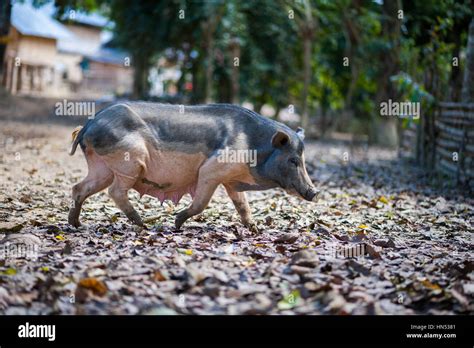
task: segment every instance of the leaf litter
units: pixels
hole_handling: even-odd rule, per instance
[[[174,231],[174,214],[191,202],[188,197],[178,206],[166,203],[162,206],[156,199],[130,192],[131,201],[147,223],[145,230],[131,226],[104,191],[86,200],[82,216],[83,227],[76,229],[66,224],[71,187],[85,176],[87,169],[83,155],[67,156],[68,128],[52,125],[46,130],[38,126],[32,132],[42,132],[43,137],[23,136],[13,121],[0,131],[2,136],[15,136],[16,141],[3,151],[0,160],[0,314],[352,314],[472,314],[474,309],[473,198],[468,193],[447,183],[434,185],[424,172],[397,158],[395,151],[371,148],[360,158],[355,154],[348,163],[341,160],[348,147],[338,143],[307,142],[306,155],[310,176],[321,191],[320,201],[314,204],[289,196],[280,190],[248,193],[258,233],[241,226],[237,213],[221,187],[204,213],[188,221],[181,232]],[[16,152],[21,152],[21,161],[14,163]]]

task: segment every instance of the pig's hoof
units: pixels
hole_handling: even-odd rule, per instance
[[[188,219],[188,215],[187,215],[186,211],[181,211],[183,212],[178,213],[175,220],[175,226],[177,230],[181,230],[180,229],[184,222]]]
[[[244,223],[244,226],[250,231],[255,234],[258,234],[260,232],[258,228],[256,223],[252,222],[247,222],[249,223]]]
[[[134,224],[142,228],[146,227],[145,226],[142,220],[140,219],[141,220],[134,221]]]
[[[80,227],[81,226],[81,222],[80,224],[79,220],[75,220],[77,221],[69,222],[69,224],[76,228]]]
[[[68,219],[69,224],[77,228],[81,226],[81,224],[78,218]]]
[[[79,220],[78,216],[73,216],[75,215],[70,213],[68,217],[68,223],[74,227],[78,228],[79,226],[80,228],[81,224]]]
[[[141,218],[137,212],[135,211],[132,212],[127,214],[126,214],[129,220],[134,224],[141,227],[144,227],[144,224]]]

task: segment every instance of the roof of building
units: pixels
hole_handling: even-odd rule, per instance
[[[90,55],[95,53],[100,48],[102,44],[109,40],[112,34],[105,30],[100,31],[100,36],[99,40],[93,40],[89,37],[83,37],[79,35],[74,34],[73,38],[63,39],[59,39],[57,44],[58,50],[62,52],[75,54],[86,55]]]
[[[21,34],[46,38],[57,39],[57,47],[60,52],[79,54],[93,61],[110,64],[123,65],[128,53],[112,47],[108,47],[106,43],[111,39],[112,33],[107,30],[101,30],[111,24],[109,20],[102,16],[97,14],[86,14],[81,12],[77,12],[72,16],[66,18],[74,23],[78,23],[95,27],[102,33],[99,41],[87,40],[77,35],[61,23],[52,17],[56,11],[54,4],[50,3],[44,5],[38,8],[33,7],[30,0],[23,2],[14,2],[12,8],[11,23]]]
[[[86,13],[78,11],[66,13],[62,16],[61,20],[70,23],[75,23],[101,28],[105,27],[111,23],[108,19],[97,13]]]
[[[49,16],[44,11],[35,8],[31,5],[27,3],[14,2],[12,8],[11,19],[11,23],[21,34],[26,35],[55,39],[69,39],[72,37],[72,33],[62,24]]]
[[[124,65],[126,58],[130,56],[124,51],[116,48],[104,47],[103,45],[98,51],[93,54],[85,56],[86,58],[92,61],[103,63],[119,65]]]

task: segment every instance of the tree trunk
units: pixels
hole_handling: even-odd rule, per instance
[[[376,101],[379,104],[383,101],[396,98],[396,94],[391,82],[390,77],[399,71],[400,40],[401,26],[401,20],[398,19],[398,12],[401,8],[401,4],[399,0],[397,1],[383,1],[383,11],[382,31],[384,38],[391,43],[391,48],[384,50],[379,58],[383,65],[377,82],[378,84],[378,91]]]
[[[401,25],[401,20],[398,19],[398,11],[402,9],[400,0],[396,1],[384,1],[382,8],[383,13],[382,26],[382,31],[383,37],[391,44],[389,49],[383,50],[379,57],[379,61],[383,63],[377,80],[377,85],[378,91],[375,98],[376,108],[383,102],[389,99],[393,100],[397,99],[397,94],[390,80],[391,76],[395,75],[399,70],[400,43]],[[385,122],[381,124],[371,130],[377,132],[371,137],[376,139],[377,143],[382,143],[385,145],[399,145],[399,141],[400,137],[398,133],[400,120],[392,118],[384,119],[376,119],[377,123]],[[383,133],[381,129],[385,130]]]
[[[254,111],[259,114],[260,114],[264,104],[261,100],[256,100],[256,101],[253,107],[253,111]]]
[[[4,63],[4,58],[7,44],[7,40],[9,32],[11,15],[11,1],[7,0],[0,1],[0,75],[3,71]]]
[[[240,97],[239,93],[240,87],[239,78],[240,70],[240,56],[241,52],[240,47],[240,43],[238,38],[233,38],[230,43],[231,61],[232,66],[231,81],[231,102],[234,104],[238,104],[240,101]]]
[[[454,35],[453,39],[454,41],[454,46],[452,56],[458,59],[457,65],[453,65],[453,61],[451,61],[451,71],[449,81],[450,91],[449,100],[455,102],[459,102],[460,100],[462,85],[462,75],[460,62],[461,39],[460,35]]]
[[[191,102],[194,104],[199,104],[205,101],[203,94],[203,83],[202,60],[200,54],[197,59],[193,61],[193,64],[191,69],[192,73],[192,88]]]
[[[224,6],[214,10],[218,13],[212,13],[206,21],[202,23],[202,28],[204,32],[204,41],[203,43],[206,54],[205,87],[204,100],[209,104],[212,100],[212,93],[214,69],[214,59],[215,35],[217,27],[223,14]]]
[[[324,138],[326,134],[327,126],[327,108],[324,106],[322,106],[321,109],[321,138]]]
[[[344,27],[345,45],[346,43],[345,52],[346,56],[349,60],[349,64],[351,75],[351,79],[345,99],[345,103],[344,110],[341,114],[339,125],[344,127],[348,124],[354,113],[352,102],[353,96],[359,75],[358,63],[356,62],[357,52],[357,48],[360,41],[360,29],[353,16],[360,13],[360,8],[361,4],[358,2],[353,2],[351,6],[350,11],[344,10],[342,14],[343,18]]]
[[[466,59],[466,63],[464,73],[464,78],[462,92],[461,94],[463,103],[467,103],[474,102],[474,17],[470,23],[468,37]]]
[[[206,81],[205,94],[204,98],[206,103],[210,103],[212,99],[212,84],[214,68],[214,56],[213,58],[214,52],[214,30],[211,29],[212,25],[208,25],[210,26],[206,32],[206,56],[207,58],[205,76]]]
[[[301,124],[304,129],[308,128],[309,124],[308,100],[309,88],[312,76],[311,65],[312,41],[314,37],[314,32],[316,28],[316,25],[312,15],[312,11],[311,4],[309,0],[304,0],[305,19],[303,21],[301,25],[301,32],[303,40],[303,62],[304,82],[302,94],[301,120]]]
[[[346,95],[345,104],[347,110],[352,109],[352,100],[355,90],[357,82],[359,75],[359,71],[358,67],[354,64],[351,63],[351,81]]]
[[[219,103],[232,103],[232,85],[231,76],[230,76],[224,72],[218,74],[217,87],[214,100],[212,101],[216,101]]]
[[[273,118],[275,121],[279,121],[279,116],[281,109],[281,107],[280,106],[276,106],[275,112]]]
[[[309,125],[308,102],[308,95],[311,78],[311,58],[312,42],[310,35],[305,35],[303,43],[304,47],[304,83],[302,95],[302,107],[301,124],[304,129],[307,129]]]
[[[143,55],[139,56],[136,56],[134,60],[134,76],[132,98],[135,99],[142,99],[146,97],[148,93],[149,89],[148,74],[150,67],[150,65],[147,59],[143,59]]]
[[[190,55],[190,50],[183,48],[184,57],[180,68],[181,71],[181,75],[177,82],[177,87],[178,95],[182,98],[184,98],[186,93],[185,86],[187,81],[186,80],[188,69],[187,67],[190,60],[191,60]]]

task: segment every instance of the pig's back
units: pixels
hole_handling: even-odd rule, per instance
[[[155,138],[161,140],[166,145],[182,147],[192,152],[197,151],[202,151],[204,147],[210,152],[226,147],[241,148],[259,148],[270,144],[270,139],[277,129],[288,128],[283,125],[242,107],[230,104],[217,104],[190,106],[137,102],[131,102],[130,107],[137,112],[148,126]]]
[[[261,116],[256,113],[244,108],[229,104],[217,104],[197,106],[186,106],[141,102],[128,102],[110,106],[97,114],[95,119],[89,121],[85,127],[85,136],[98,152],[107,152],[122,146],[123,139],[130,138],[130,134],[143,137],[156,148],[192,153],[204,153],[207,157],[217,150],[227,147],[240,148],[259,148],[268,144],[275,130],[285,126]]]

